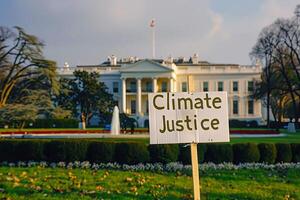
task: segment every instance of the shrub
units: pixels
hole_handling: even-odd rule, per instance
[[[235,144],[233,145],[234,163],[243,163],[258,162],[260,158],[260,153],[257,144],[253,143],[238,143],[240,144]]]
[[[74,119],[37,119],[33,122],[27,122],[25,126],[25,128],[78,128],[78,120]],[[31,125],[33,126],[30,126]]]
[[[277,152],[275,144],[269,143],[262,143],[258,145],[258,146],[260,153],[260,162],[271,164],[275,163]]]
[[[66,158],[64,145],[63,141],[50,141],[50,142],[45,144],[44,153],[45,156],[47,161],[51,162],[55,162],[64,161]]]
[[[115,149],[115,161],[121,164],[130,164],[145,163],[149,161],[149,153],[147,149],[147,147],[144,143],[132,142],[128,142],[126,143],[117,143]]]
[[[292,161],[296,163],[296,162],[300,162],[300,143],[293,143],[295,144],[291,144],[292,152],[293,153],[293,157]]]
[[[190,145],[187,146],[182,144],[180,145],[179,146],[179,150],[178,161],[182,163],[183,164],[191,164],[191,149]],[[206,151],[206,145],[204,144],[199,144],[197,145],[198,161],[199,163],[203,163],[204,159],[204,155]]]
[[[233,160],[233,153],[232,146],[229,144],[208,144],[207,146],[207,150],[205,156],[205,161],[208,162],[212,162],[218,164],[218,163],[227,162],[232,162]]]
[[[86,155],[87,151],[87,143],[86,141],[78,140],[55,140],[50,142],[45,145],[45,151],[44,151],[46,158],[47,161],[52,162],[67,161],[65,162],[77,161],[81,161],[85,160]]]
[[[5,161],[12,162],[16,160],[15,157],[14,150],[15,152],[16,141],[14,140],[0,140],[0,161]]]
[[[249,127],[253,128],[257,128],[258,126],[258,122],[255,120],[251,120],[253,121],[250,121],[247,123]]]
[[[114,162],[114,159],[115,143],[109,142],[92,141],[89,145],[88,148],[86,158],[88,160],[91,162],[99,163],[103,163]]]
[[[64,142],[65,148],[65,160],[63,160],[67,162],[78,161],[84,161],[86,157],[88,144],[87,141],[77,140],[67,140]]]
[[[149,145],[150,161],[153,163],[159,162],[160,163],[164,163],[175,162],[178,160],[179,148],[177,144],[162,144],[160,145]]]
[[[28,160],[35,161],[40,161],[44,160],[44,153],[43,153],[45,141],[37,140],[21,140],[16,142],[14,153],[15,159],[17,161],[30,161]]]
[[[282,143],[277,143],[276,145],[277,153],[276,162],[291,162],[292,158],[292,153],[291,146],[290,144]]]
[[[246,121],[242,121],[234,119],[230,120],[229,119],[229,124],[230,128],[242,128],[246,127],[247,123]]]

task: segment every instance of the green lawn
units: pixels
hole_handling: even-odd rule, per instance
[[[283,137],[268,137],[262,138],[258,137],[252,138],[241,138],[243,137],[237,138],[231,138],[231,143],[251,142],[261,143],[262,142],[266,142],[281,143],[279,142],[286,143],[300,143],[300,131],[298,131],[295,133],[287,133],[287,131],[282,129],[281,131],[280,129],[280,133],[283,133],[287,135]]]
[[[42,168],[38,167],[24,168],[18,168],[0,167],[0,199],[145,199],[192,199],[192,181],[191,177],[185,175],[169,173],[137,172],[110,170],[102,170],[94,171],[87,169],[82,169]],[[283,171],[249,170],[244,169],[242,170],[209,170],[201,173],[201,199],[242,199],[265,200],[300,199],[300,169],[291,169]]]

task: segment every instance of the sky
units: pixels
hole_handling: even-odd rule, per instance
[[[57,61],[59,67],[63,66],[64,62],[68,62],[70,66],[95,64],[99,64],[106,60],[108,56],[115,55],[118,59],[131,56],[136,56],[140,58],[152,58],[152,31],[149,25],[151,20],[155,18],[155,30],[156,58],[164,58],[171,56],[175,58],[181,56],[188,58],[196,52],[201,60],[205,60],[214,63],[224,63],[251,64],[249,53],[254,45],[262,28],[272,23],[278,18],[287,18],[292,16],[296,6],[300,1],[294,0],[163,0],[50,0],[46,1],[40,0],[0,0],[0,25],[9,27],[20,26],[24,28],[26,32],[37,36],[46,44],[44,53],[47,58]]]

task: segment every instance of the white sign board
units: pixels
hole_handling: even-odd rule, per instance
[[[150,144],[188,143],[202,143],[225,142],[229,142],[229,128],[228,113],[227,92],[201,92],[197,93],[151,93],[148,95],[149,103]]]

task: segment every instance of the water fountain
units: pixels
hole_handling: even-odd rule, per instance
[[[111,124],[111,134],[114,135],[119,135],[120,133],[120,123],[119,114],[119,110],[117,106],[115,106],[113,110],[113,112]]]

